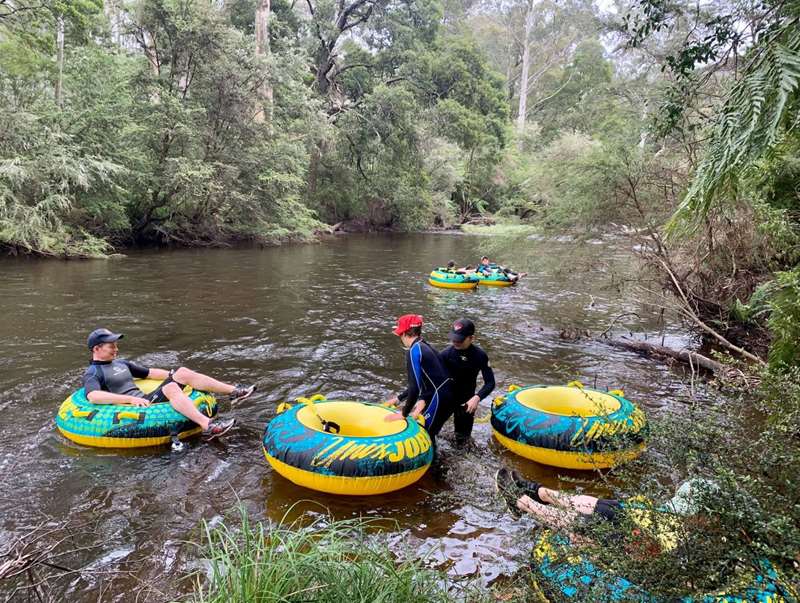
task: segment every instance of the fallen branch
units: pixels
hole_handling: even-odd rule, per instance
[[[753,361],[762,366],[766,365],[764,360],[742,348],[733,344],[723,336],[700,319],[696,312],[695,313],[676,277],[667,264],[660,258],[656,258],[669,275],[677,291],[684,302],[684,306],[678,309],[703,330],[714,337],[723,345],[727,348]]]
[[[692,351],[684,350],[678,350],[664,346],[650,343],[638,340],[632,340],[624,339],[617,339],[603,340],[608,344],[616,347],[634,351],[648,355],[652,354],[662,356],[673,358],[693,366],[698,366],[718,374],[725,371],[725,365],[707,357]]]

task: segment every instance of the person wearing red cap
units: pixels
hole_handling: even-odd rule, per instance
[[[425,420],[425,427],[435,444],[436,435],[453,412],[452,396],[450,386],[450,377],[443,365],[436,350],[422,338],[423,317],[415,314],[407,314],[398,318],[396,327],[393,331],[395,335],[399,336],[403,345],[407,349],[406,362],[408,374],[408,388],[402,393],[388,402],[395,405],[404,400],[404,405],[401,411],[387,416],[387,420],[399,420],[409,416],[416,418],[421,414]]]

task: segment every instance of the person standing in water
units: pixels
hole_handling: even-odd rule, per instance
[[[444,424],[454,411],[451,388],[450,377],[435,349],[422,338],[423,316],[410,314],[399,317],[393,333],[399,337],[406,351],[406,360],[408,384],[406,390],[396,397],[387,402],[396,406],[400,401],[405,403],[401,410],[386,417],[387,421],[400,420],[410,416],[415,419],[421,414],[425,420],[425,426],[435,446],[436,437]]]
[[[452,343],[440,353],[440,357],[452,380],[452,385],[454,408],[454,427],[457,447],[466,446],[469,441],[473,427],[475,414],[479,402],[490,394],[495,388],[495,380],[488,356],[484,350],[475,344],[475,325],[471,320],[463,318],[454,322],[449,338]],[[482,374],[483,384],[479,391],[475,393],[478,373]]]

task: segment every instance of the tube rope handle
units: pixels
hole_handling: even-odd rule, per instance
[[[584,389],[584,386],[581,381],[575,380],[568,382],[566,386],[569,387],[575,387],[579,389]]]
[[[487,423],[490,421],[492,413],[491,414],[491,411],[482,416],[483,417],[476,417],[474,420],[475,423]]]
[[[609,394],[620,397],[624,397],[624,391],[621,389],[615,389],[607,391]]]

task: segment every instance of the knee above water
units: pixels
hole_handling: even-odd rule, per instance
[[[181,366],[173,372],[173,379],[179,382],[184,384],[186,383],[185,379],[189,378],[192,372],[191,370],[185,367]]]

